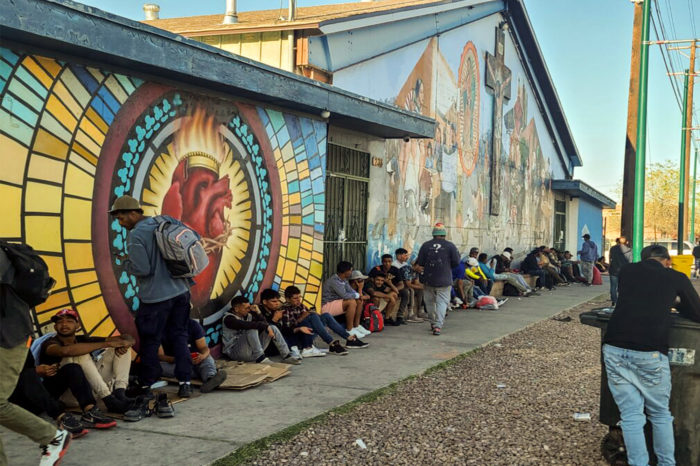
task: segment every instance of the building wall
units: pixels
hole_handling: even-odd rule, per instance
[[[217,343],[220,317],[228,301],[239,292],[254,297],[262,288],[296,284],[304,288],[306,302],[318,305],[323,258],[324,184],[327,126],[324,122],[229,98],[224,99],[71,62],[0,47],[0,198],[0,237],[30,244],[45,258],[58,285],[48,301],[35,309],[37,325],[45,325],[57,309],[74,306],[79,312],[86,333],[105,337],[116,330],[134,332],[132,315],[139,307],[137,280],[122,268],[127,232],[106,213],[116,197],[127,193],[140,200],[147,215],[168,214],[184,221],[203,236],[211,263],[192,289],[193,316],[204,319],[210,344]]]
[[[573,198],[567,196],[568,201],[567,220],[567,234],[566,249],[570,251],[573,254],[580,249],[581,238],[582,234],[579,233],[579,210],[580,198]]]
[[[587,233],[591,235],[591,240],[595,242],[598,247],[599,255],[602,255],[603,250],[602,241],[603,225],[602,210],[600,206],[581,198],[579,199],[578,220],[578,231],[576,238],[577,250],[580,250],[583,242],[582,236]]]
[[[289,69],[289,35],[287,31],[268,31],[253,33],[216,35],[197,37],[191,37],[191,38],[238,55],[240,55],[278,68],[285,69]]]
[[[552,239],[553,197],[550,187],[550,179],[564,177],[566,172],[556,152],[513,42],[506,32],[504,47],[505,65],[510,71],[510,99],[502,98],[502,111],[494,115],[496,97],[485,84],[487,72],[486,54],[495,55],[495,32],[503,17],[498,14],[335,72],[333,85],[436,118],[438,124],[434,140],[387,141],[384,170],[374,172],[378,178],[372,185],[369,219],[369,261],[400,246],[413,250],[429,237],[434,223],[440,221],[448,225],[449,237],[463,250],[475,245],[490,253],[508,246],[522,252],[535,245],[550,243]],[[499,175],[492,176],[491,161],[495,139]],[[491,182],[496,188],[498,207],[491,212],[490,192]],[[492,138],[495,118],[500,137]]]

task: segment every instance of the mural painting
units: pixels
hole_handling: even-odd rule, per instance
[[[462,42],[459,56],[444,55],[441,45],[446,39],[442,37],[429,40],[392,102],[403,108],[435,118],[437,125],[433,140],[386,141],[386,156],[389,181],[385,185],[388,207],[370,205],[368,264],[379,263],[381,255],[402,246],[413,251],[429,237],[431,227],[437,220],[451,226],[450,237],[462,249],[477,245],[487,250],[508,245],[523,250],[537,243],[545,244],[550,239],[553,214],[553,196],[550,188],[552,173],[549,159],[542,151],[534,110],[528,107],[530,92],[525,76],[513,73],[505,61],[506,37],[500,28],[496,28],[495,54],[479,49],[474,41]]]
[[[0,237],[29,243],[43,255],[58,283],[50,299],[34,311],[37,327],[44,326],[55,309],[71,306],[79,311],[85,333],[101,336],[133,329],[133,313],[139,309],[137,280],[122,268],[127,232],[106,213],[115,198],[126,193],[140,200],[147,215],[166,214],[181,220],[201,234],[211,263],[192,289],[193,316],[203,320],[210,345],[218,344],[221,313],[230,299],[240,293],[253,297],[264,287],[282,288],[290,284],[301,285],[309,304],[318,305],[322,267],[326,125],[322,122],[232,100],[197,94],[120,74],[0,48],[0,139],[2,143],[0,185],[3,219]]]

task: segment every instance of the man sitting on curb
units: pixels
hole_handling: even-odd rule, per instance
[[[203,383],[200,388],[202,393],[207,393],[219,387],[227,379],[227,374],[225,371],[216,369],[216,363],[210,353],[202,326],[195,319],[190,319],[188,326],[188,341],[190,352],[192,356],[192,376],[200,378]],[[161,366],[163,370],[163,376],[174,378],[175,368],[175,360],[172,342],[165,337],[159,350],[159,357],[161,361]],[[191,396],[191,384],[188,385],[189,390],[186,397]]]
[[[383,273],[385,283],[397,297],[397,308],[396,319],[399,324],[405,324],[408,316],[408,306],[410,303],[411,294],[409,288],[405,286],[400,269],[393,265],[392,255],[388,254],[384,254],[381,258],[381,265],[372,268],[368,274],[369,278],[372,279],[378,274]],[[396,251],[401,251],[400,256],[401,254],[406,260],[408,255],[403,248]],[[410,267],[402,261],[401,265]],[[400,255],[397,252],[397,257]]]
[[[529,288],[524,286],[514,277],[506,273],[496,274],[493,268],[490,267],[487,262],[489,256],[485,253],[481,253],[478,257],[479,266],[488,279],[494,281],[504,281],[517,289],[521,296],[528,297],[530,294]]]
[[[282,307],[282,303],[280,299],[280,294],[277,290],[271,289],[264,289],[261,294],[262,313],[268,323],[278,328],[282,334],[290,349],[293,358],[299,360],[305,357],[323,357],[327,354],[313,345],[314,336],[311,328],[307,326],[297,326],[292,324],[288,319],[287,313]]]
[[[369,345],[363,342],[355,336],[350,334],[328,313],[319,314],[313,311],[307,309],[303,302],[301,292],[299,288],[295,286],[290,286],[285,289],[285,303],[283,307],[285,325],[289,325],[294,327],[296,331],[301,331],[305,328],[318,335],[323,341],[329,345],[329,353],[341,355],[347,354],[346,348],[343,347],[338,340],[334,340],[328,332],[326,327],[330,328],[336,334],[345,339],[347,348],[365,348]],[[306,349],[301,353],[302,357],[307,357],[304,353],[308,351]]]
[[[398,294],[394,291],[395,289],[391,284],[391,280],[385,280],[386,275],[382,272],[375,272],[366,285],[365,290],[370,296],[373,302],[378,308],[384,312],[385,316],[385,325],[398,326],[405,322],[401,318],[397,317],[397,313],[399,305]]]
[[[281,332],[277,327],[266,322],[265,318],[256,306],[252,306],[244,296],[236,296],[231,301],[231,310],[225,314],[222,320],[222,335],[223,353],[233,360],[246,362],[267,363],[271,362],[265,355],[264,351],[272,340],[279,351],[284,363],[297,365],[301,362],[293,358]]]
[[[41,349],[41,364],[58,364],[62,365],[74,363],[80,366],[94,394],[103,400],[109,411],[122,414],[129,409],[134,400],[127,398],[125,391],[128,385],[128,380],[131,363],[131,347],[134,343],[134,338],[126,334],[116,337],[101,338],[91,337],[76,334],[80,327],[78,312],[72,309],[63,309],[52,317],[57,335],[45,341]],[[103,349],[98,362],[93,361],[91,353]]]
[[[344,314],[346,322],[346,330],[350,335],[354,335],[358,338],[362,338],[367,336],[371,333],[360,326],[360,322],[362,313],[362,303],[361,294],[354,290],[350,285],[348,281],[353,272],[353,267],[351,263],[346,261],[342,261],[338,263],[335,274],[326,280],[323,285],[322,298],[322,313],[329,313],[333,318]]]

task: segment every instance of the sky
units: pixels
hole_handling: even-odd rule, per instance
[[[583,162],[583,167],[576,168],[574,176],[617,200],[623,172],[632,36],[633,4],[628,0],[524,0],[533,27]],[[659,46],[653,44],[650,48],[647,149],[647,164],[669,160],[678,162],[681,152],[681,111],[670,83]],[[668,39],[688,39],[697,36],[696,29],[700,29],[700,4],[694,5],[698,0],[655,0],[651,7],[657,20],[656,4]],[[160,18],[224,13],[225,0],[150,0],[161,5]],[[135,20],[143,20],[142,0],[85,0],[86,4]],[[286,8],[287,0],[238,0],[238,11]],[[670,57],[673,71],[680,72],[688,67],[689,59],[673,50]],[[336,0],[296,0],[298,7],[344,2]],[[682,77],[673,77],[678,83],[682,92]],[[657,39],[652,28],[649,39]],[[700,121],[696,118],[693,126],[700,126]],[[697,131],[693,137],[700,137]]]

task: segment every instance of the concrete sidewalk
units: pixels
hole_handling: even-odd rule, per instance
[[[384,332],[367,337],[370,348],[353,350],[349,355],[305,359],[302,365],[293,367],[292,374],[276,382],[240,392],[216,392],[176,405],[176,417],[172,419],[149,418],[137,423],[120,422],[117,428],[107,432],[91,431],[89,435],[73,443],[62,465],[101,465],[121,463],[132,465],[207,464],[250,442],[264,437],[350,401],[360,396],[411,375],[418,374],[430,367],[608,292],[607,279],[602,286],[583,287],[577,284],[550,292],[542,291],[540,296],[528,298],[511,298],[500,311],[459,311],[450,314],[440,337],[431,336],[428,323],[386,328]],[[39,449],[27,439],[0,428],[0,433],[10,465],[34,465],[38,463]]]

